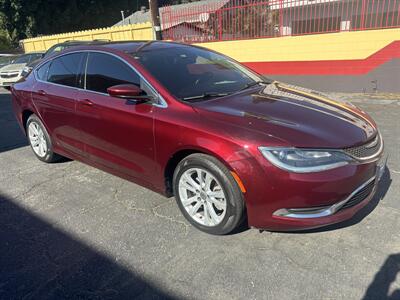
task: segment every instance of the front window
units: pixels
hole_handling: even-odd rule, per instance
[[[132,84],[141,87],[140,77],[125,63],[119,59],[108,54],[94,52],[89,54],[86,75],[86,89],[107,94],[107,89],[112,86],[123,84]]]
[[[260,77],[245,68],[227,57],[204,49],[182,45],[155,49],[143,49],[138,52],[132,54],[137,61],[141,64],[178,99],[189,101],[193,99],[207,99],[201,95],[227,95],[238,91],[255,82],[262,81]]]
[[[145,81],[126,63],[120,59],[111,55],[105,53],[91,52],[89,54],[86,72],[86,89],[89,90],[106,94],[108,93],[107,89],[113,86],[123,84],[132,84],[142,89],[144,94],[156,96],[153,91]]]

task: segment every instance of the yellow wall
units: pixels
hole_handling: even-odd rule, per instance
[[[292,36],[273,38],[246,40],[231,41],[204,43],[198,43],[199,46],[206,47],[225,54],[241,62],[306,61],[331,60],[341,60],[364,59],[378,51],[392,42],[400,39],[400,27],[393,29],[388,29],[361,31],[333,33],[325,34],[298,36]]]
[[[335,60],[345,60],[364,59],[380,50],[392,42],[400,39],[400,28],[388,29],[335,33],[312,35],[257,39],[203,43],[196,44],[225,54],[239,61],[244,62],[302,61]],[[27,39],[22,41],[26,53],[27,52],[45,50],[57,43],[68,40],[81,40],[108,39],[113,41],[124,40],[149,40],[153,39],[151,23],[144,23],[142,24],[128,25],[61,34]]]
[[[26,39],[21,41],[25,52],[40,51],[46,50],[55,44],[68,40],[85,40],[106,39],[114,41],[129,40],[149,40],[153,39],[153,35],[151,23],[144,23],[142,24],[135,24],[120,26],[104,28],[74,32],[60,34]]]

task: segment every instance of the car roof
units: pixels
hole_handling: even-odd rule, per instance
[[[84,50],[104,48],[109,49],[121,51],[127,53],[132,53],[146,49],[147,50],[163,49],[167,48],[184,47],[193,47],[193,46],[185,44],[175,42],[163,41],[155,41],[141,40],[139,41],[124,41],[104,42],[100,42],[95,44],[81,45],[81,47],[78,45],[79,48],[74,48],[77,49]]]
[[[140,51],[146,51],[158,49],[175,48],[179,47],[198,48],[202,48],[200,47],[181,43],[166,41],[154,41],[143,40],[139,41],[122,41],[104,42],[100,42],[93,44],[86,44],[74,45],[73,47],[69,47],[58,53],[45,58],[44,60],[37,60],[37,62],[44,62],[65,54],[73,52],[86,51],[97,51],[118,52],[128,54],[132,54],[136,53]],[[33,64],[36,66],[37,64]]]
[[[107,40],[69,40],[67,41],[61,42],[54,45],[54,46],[63,45],[81,45],[90,44],[101,44],[106,43],[111,41]]]
[[[31,51],[33,52],[28,52],[21,55],[21,56],[25,55],[29,55],[42,54],[45,52],[43,51]]]

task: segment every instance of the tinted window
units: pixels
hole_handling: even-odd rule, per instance
[[[48,70],[50,65],[50,62],[47,62],[38,68],[36,72],[37,77],[39,80],[46,81],[47,79]]]
[[[77,85],[78,74],[80,70],[81,64],[81,59],[84,54],[78,53],[74,53],[72,54],[68,54],[54,59],[51,63],[48,74],[48,81],[54,83],[70,86],[76,87]]]
[[[140,87],[140,79],[139,75],[134,72],[128,65],[119,59],[110,55],[102,53],[90,53],[87,67],[86,82],[86,89],[103,93],[107,93],[107,88],[115,85],[122,84],[128,84],[126,83],[134,84]]]

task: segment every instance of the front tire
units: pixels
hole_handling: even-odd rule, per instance
[[[173,183],[175,198],[180,209],[185,218],[195,227],[202,231],[210,234],[221,235],[230,233],[240,225],[243,220],[244,214],[244,202],[243,195],[235,180],[225,165],[215,158],[211,156],[203,154],[192,154],[183,159],[178,165],[174,173]]]
[[[42,161],[48,163],[52,163],[60,160],[62,157],[57,154],[53,152],[53,148],[51,140],[49,135],[42,122],[37,116],[33,114],[28,119],[26,125],[26,131],[29,142],[34,153],[37,158]]]

